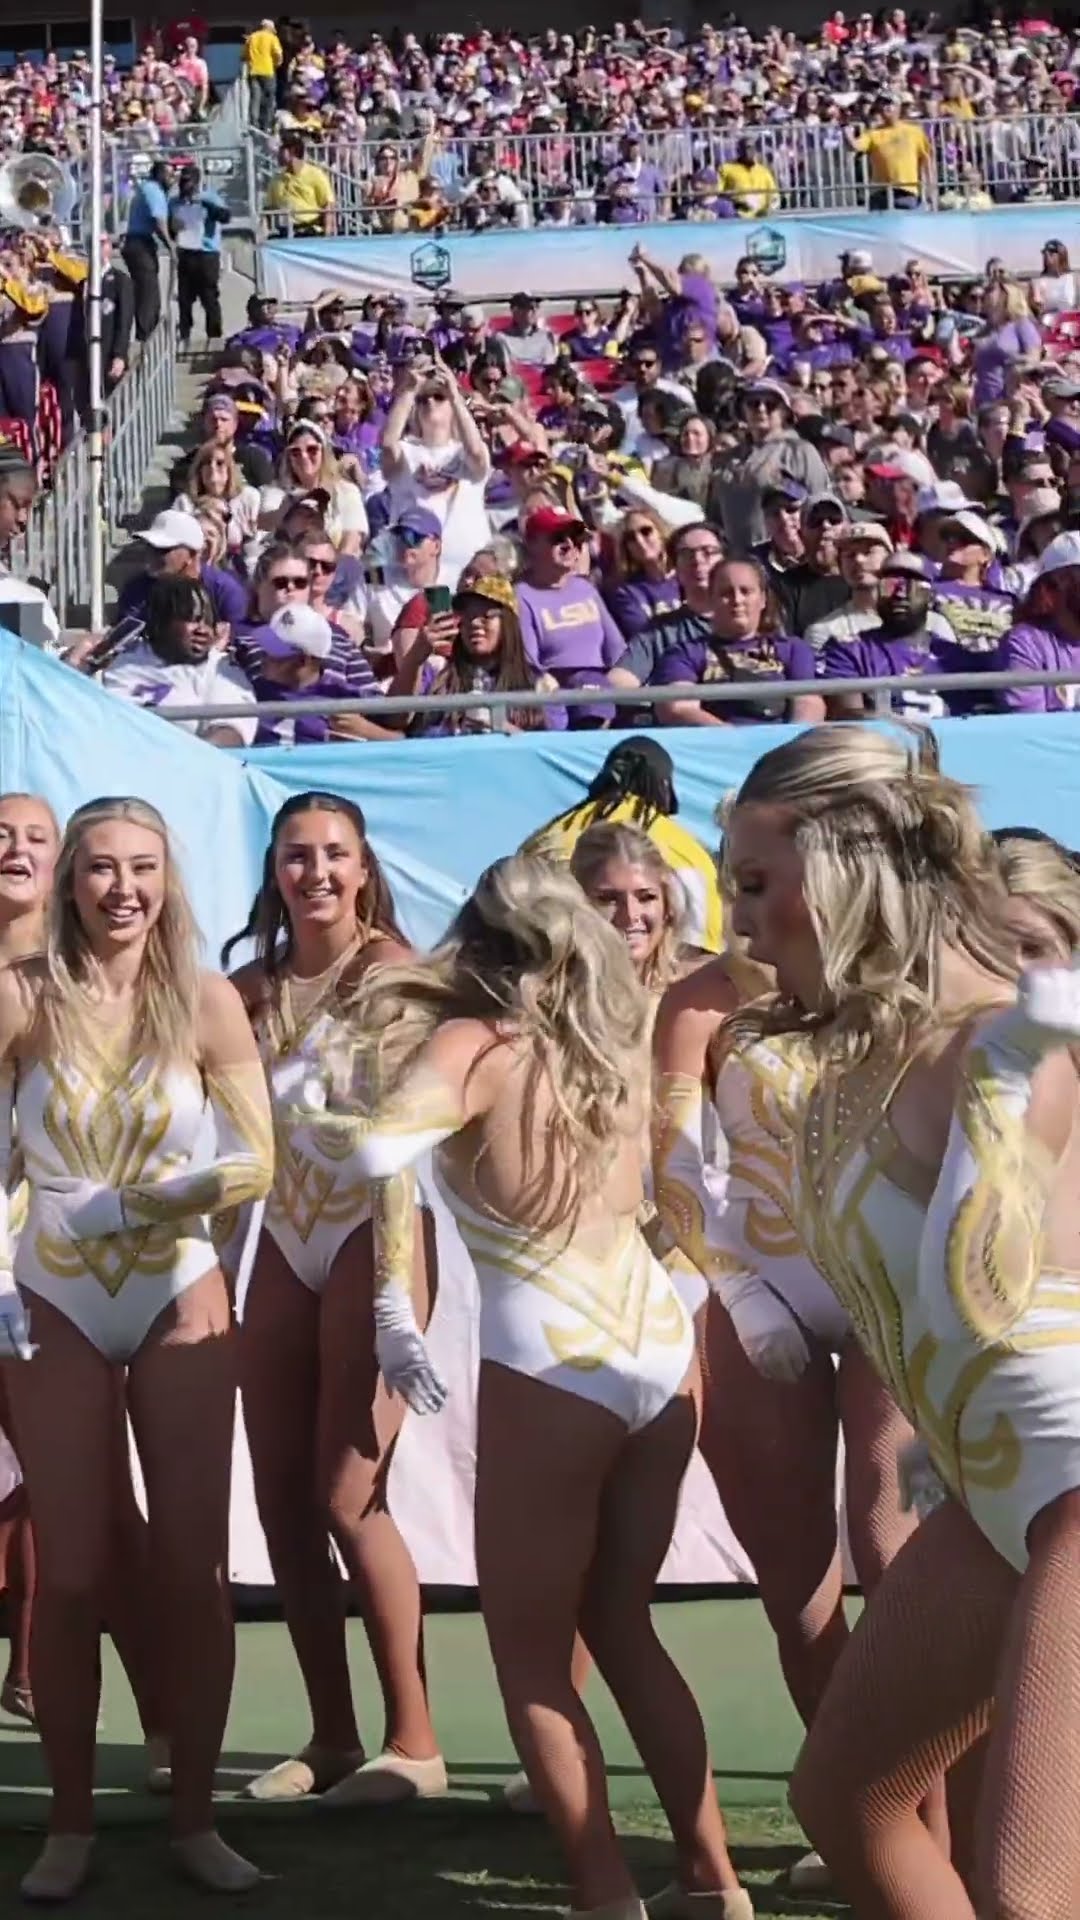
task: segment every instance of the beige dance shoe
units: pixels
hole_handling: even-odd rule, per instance
[[[245,1785],[241,1791],[243,1797],[258,1801],[279,1803],[326,1795],[329,1790],[353,1776],[365,1761],[363,1748],[344,1754],[309,1746],[293,1757],[279,1763]]]
[[[145,1785],[147,1792],[153,1795],[169,1795],[172,1790],[171,1755],[167,1737],[159,1734],[146,1736],[144,1740],[145,1774]]]
[[[448,1778],[444,1760],[441,1755],[425,1760],[412,1760],[391,1752],[384,1752],[360,1766],[321,1796],[321,1805],[335,1808],[368,1805],[391,1805],[413,1800],[440,1797],[448,1792]]]
[[[834,1893],[835,1883],[832,1874],[820,1855],[811,1851],[794,1863],[787,1876],[786,1887],[790,1893],[801,1897],[827,1895]]]
[[[17,1686],[7,1681],[0,1690],[0,1709],[10,1717],[22,1720],[31,1725],[36,1725],[33,1698],[30,1688]]]
[[[524,1771],[519,1771],[507,1780],[502,1791],[502,1798],[509,1810],[516,1814],[525,1815],[539,1815],[541,1809],[534,1791]]]
[[[49,1835],[37,1860],[21,1881],[22,1898],[30,1903],[47,1905],[60,1904],[72,1899],[82,1890],[90,1876],[94,1846],[94,1836],[58,1833]]]
[[[176,1866],[187,1879],[205,1891],[229,1895],[236,1895],[252,1891],[265,1878],[256,1867],[228,1846],[216,1831],[212,1830],[171,1842],[171,1851]]]
[[[648,1920],[755,1920],[751,1895],[744,1889],[699,1893],[689,1893],[673,1883],[645,1903]]]

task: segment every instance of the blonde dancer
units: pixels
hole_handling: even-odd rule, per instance
[[[1080,975],[1064,967],[1026,974],[1015,992],[1015,947],[995,852],[965,791],[941,775],[933,742],[857,726],[812,729],[761,758],[740,790],[728,823],[736,924],[756,959],[777,966],[780,1000],[735,1016],[739,1047],[783,1069],[797,1152],[800,1231],[850,1313],[858,1338],[914,1425],[947,1494],[887,1570],[835,1671],[793,1777],[792,1804],[863,1920],[1073,1920],[1080,1907],[1080,1816],[1075,1737],[1080,1705],[1080,1203],[1080,1090],[1071,1049],[1080,1039]],[[989,1732],[975,1843],[975,1901],[916,1815],[933,1777],[969,1754]]]
[[[233,1632],[226,1583],[228,1508],[236,1369],[230,1302],[205,1219],[266,1192],[273,1172],[271,1125],[261,1066],[239,996],[220,976],[198,973],[194,925],[160,815],[139,800],[94,801],[71,817],[57,864],[46,955],[0,973],[0,1043],[5,1191],[15,1124],[29,1189],[27,1218],[18,1238],[13,1275],[31,1326],[22,1358],[4,1364],[39,1552],[31,1662],[34,1701],[53,1789],[49,1840],[22,1887],[30,1900],[59,1901],[76,1894],[90,1871],[93,1843],[93,1765],[100,1676],[99,1637],[113,1523],[117,1391],[122,1390],[137,1440],[148,1498],[151,1574],[160,1605],[160,1643],[169,1647],[174,1860],[203,1887],[224,1893],[248,1890],[260,1877],[214,1831],[211,1790],[232,1688]],[[191,1166],[208,1101],[216,1123],[218,1155],[208,1166]],[[6,1204],[0,1218],[3,1264],[10,1265]]]
[[[612,1829],[600,1744],[570,1675],[577,1625],[626,1718],[671,1824],[689,1911],[709,1920],[746,1920],[752,1910],[729,1861],[699,1710],[651,1626],[651,1588],[672,1536],[678,1492],[696,1435],[693,1324],[668,1276],[640,1235],[642,1100],[648,1008],[623,941],[596,915],[565,868],[520,854],[487,871],[441,947],[422,962],[381,970],[360,985],[353,1014],[357,1039],[367,1042],[352,1112],[313,1115],[309,1134],[318,1151],[352,1140],[390,1227],[377,1304],[377,1344],[384,1377],[419,1406],[438,1406],[443,1395],[415,1321],[408,1286],[413,1209],[400,1177],[425,1152],[475,1263],[481,1296],[476,1542],[481,1601],[511,1731],[566,1857],[575,1914],[642,1920],[643,1909]],[[374,1113],[364,1109],[372,1064],[380,1091]]]
[[[687,903],[682,881],[667,861],[661,848],[640,827],[604,820],[587,828],[575,845],[568,865],[590,901],[609,921],[624,942],[638,978],[649,996],[650,1019],[654,1018],[663,992],[678,973],[687,916]],[[671,1275],[692,1315],[697,1313],[705,1299],[705,1284],[691,1266],[678,1266]],[[519,1773],[508,1781],[503,1794],[512,1811],[533,1814],[541,1810],[525,1773]],[[587,1681],[593,1663],[580,1634],[575,1641],[572,1669],[573,1682],[580,1695]],[[643,1143],[645,1191],[651,1191],[650,1143],[647,1127]]]
[[[269,1080],[277,1135],[277,1169],[243,1315],[241,1342],[244,1412],[260,1520],[311,1709],[312,1735],[300,1752],[253,1781],[246,1792],[258,1800],[293,1800],[318,1792],[326,1803],[357,1804],[438,1795],[448,1785],[428,1706],[424,1667],[421,1598],[415,1566],[389,1509],[386,1486],[406,1406],[379,1380],[373,1338],[373,1233],[369,1184],[348,1150],[330,1167],[314,1162],[290,1132],[287,1111],[307,1077],[329,1074],[347,999],[369,968],[408,956],[388,888],[357,806],[331,793],[307,792],[290,797],[274,819],[262,883],[247,929],[258,957],[235,976],[255,1027]],[[329,1554],[334,1537],[362,1612],[385,1702],[385,1731],[382,1752],[366,1762],[353,1707],[345,1634],[345,1587]],[[434,1235],[426,1212],[418,1238],[414,1290],[420,1323],[427,1325],[435,1282]]]

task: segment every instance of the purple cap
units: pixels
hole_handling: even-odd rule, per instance
[[[411,533],[418,538],[430,538],[441,539],[443,532],[442,523],[435,514],[421,507],[413,507],[403,513],[394,524],[393,533],[402,531]]]
[[[1049,444],[1059,446],[1071,459],[1080,454],[1080,428],[1063,419],[1053,419],[1045,426],[1045,439]]]

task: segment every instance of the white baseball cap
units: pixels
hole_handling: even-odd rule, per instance
[[[275,659],[288,659],[299,654],[315,660],[326,660],[332,651],[333,641],[331,627],[325,618],[309,605],[302,603],[295,606],[287,606],[275,613],[259,637],[257,644],[265,656]]]
[[[1080,533],[1073,531],[1065,531],[1056,536],[1045,549],[1036,566],[1036,577],[1043,577],[1057,571],[1080,566]]]
[[[1064,513],[1064,504],[1060,494],[1054,487],[1039,487],[1029,494],[1027,502],[1027,511],[1019,526],[1020,538],[1035,524],[1044,519],[1050,518]]]
[[[993,527],[974,509],[964,509],[948,514],[940,524],[940,531],[943,535],[949,526],[958,526],[970,537],[992,553],[1001,552],[1003,545],[1002,538],[998,531]]]
[[[205,546],[205,533],[199,521],[191,514],[170,508],[156,515],[148,527],[136,534],[136,538],[159,551],[166,551],[177,548],[185,548],[195,553],[201,553]]]
[[[953,515],[970,508],[972,504],[959,484],[953,481],[938,481],[932,485],[921,488],[917,497],[916,508],[918,517],[931,513],[947,513]]]

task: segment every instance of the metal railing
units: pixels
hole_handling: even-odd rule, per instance
[[[90,599],[90,475],[87,441],[81,430],[56,463],[50,488],[35,499],[25,537],[12,545],[12,570],[21,577],[34,580],[47,591],[63,628],[82,619]],[[154,450],[161,438],[175,405],[177,362],[176,321],[170,304],[153,336],[145,343],[137,362],[116,387],[107,400],[107,513],[114,535],[122,519],[139,508]]]
[[[1080,669],[1033,671],[990,671],[953,674],[899,675],[776,682],[730,681],[697,685],[618,687],[599,682],[593,687],[549,691],[497,690],[438,695],[388,695],[241,703],[210,706],[165,706],[157,710],[174,725],[190,721],[244,719],[257,714],[277,719],[356,714],[373,717],[430,712],[460,713],[490,708],[537,709],[613,705],[634,708],[662,706],[689,700],[702,705],[767,704],[810,696],[956,691],[997,691],[1008,688],[1030,688],[1080,685]]]
[[[721,212],[720,171],[734,157],[739,138],[749,137],[776,180],[776,191],[758,211],[770,216],[882,210],[916,203],[931,209],[964,208],[986,193],[998,205],[1080,200],[1080,115],[1028,113],[997,119],[919,121],[930,145],[931,162],[922,180],[893,188],[874,183],[867,157],[854,150],[845,127],[794,123],[742,129],[647,131],[640,136],[642,187],[619,188],[620,142],[603,133],[555,133],[417,142],[305,142],[306,157],[329,175],[335,198],[335,226],[339,232],[421,232],[476,225],[521,226],[565,208],[572,224],[635,224],[641,220],[679,218],[712,220]],[[375,157],[393,146],[397,170],[425,170],[441,189],[446,209],[436,224],[424,226],[385,196],[393,172],[379,173]],[[290,215],[266,208],[271,184],[277,174],[280,137],[250,129],[255,204],[268,233],[298,230]],[[479,186],[481,175],[493,167],[513,189]]]

